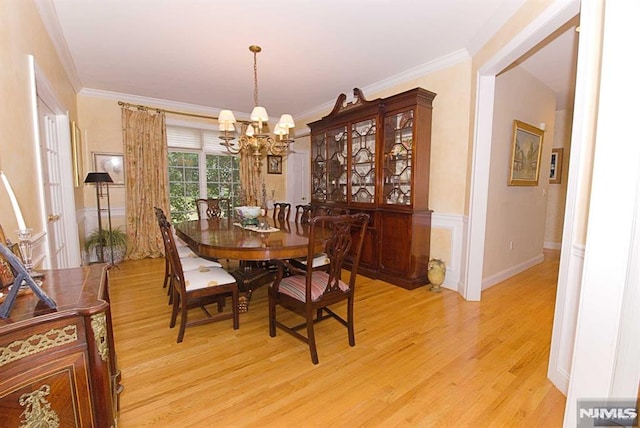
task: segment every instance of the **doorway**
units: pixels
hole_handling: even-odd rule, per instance
[[[39,190],[41,211],[40,215],[46,232],[46,243],[45,254],[42,264],[44,269],[60,269],[80,266],[81,261],[78,230],[76,218],[71,155],[70,123],[67,111],[57,97],[45,75],[35,62],[34,57],[29,57],[32,74],[32,93],[34,133],[35,137],[39,179]]]

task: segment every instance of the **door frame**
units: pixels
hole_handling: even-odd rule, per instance
[[[469,204],[469,220],[466,231],[467,241],[463,264],[467,266],[462,287],[459,291],[466,300],[477,301],[481,299],[483,272],[489,178],[496,76],[511,64],[580,12],[580,0],[566,0],[557,2],[550,6],[483,65],[477,71],[477,84],[475,130],[472,159],[471,186]],[[565,228],[573,223],[573,219],[565,214]],[[571,194],[571,184],[567,190],[567,199]]]
[[[31,85],[31,97],[34,145],[37,175],[43,179],[38,180],[38,195],[40,203],[40,216],[44,231],[47,235],[48,225],[48,219],[47,206],[45,201],[44,172],[42,161],[43,154],[41,148],[38,103],[38,97],[54,112],[55,116],[58,139],[61,143],[59,149],[59,170],[68,172],[61,175],[62,192],[62,220],[64,224],[64,237],[65,243],[63,250],[69,266],[58,266],[58,268],[77,267],[81,265],[81,257],[77,219],[75,207],[74,189],[72,169],[70,122],[68,111],[57,97],[53,88],[42,69],[38,66],[33,55],[28,55]],[[43,269],[51,268],[51,254],[48,237],[45,237]]]

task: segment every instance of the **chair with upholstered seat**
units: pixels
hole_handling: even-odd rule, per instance
[[[173,238],[176,245],[176,250],[180,259],[182,260],[182,266],[184,271],[188,271],[198,269],[210,267],[222,267],[222,265],[218,262],[198,257],[187,245],[179,245],[177,239],[178,239],[174,234]],[[170,283],[170,266],[169,259],[167,255],[168,251],[164,239],[163,240],[165,255],[165,274],[163,284],[163,288],[167,288]],[[162,221],[168,221],[166,216],[161,208],[154,207],[155,214],[160,228],[162,228]],[[172,302],[171,288],[169,287],[168,293],[170,296],[169,304]]]
[[[231,217],[231,201],[227,198],[198,198],[196,201],[196,207],[199,220],[204,219],[218,218],[227,217],[227,218]]]
[[[354,294],[355,282],[363,245],[369,215],[364,213],[350,215],[313,217],[310,221],[309,240],[306,270],[298,269],[287,261],[278,261],[278,272],[275,280],[269,289],[269,335],[275,337],[277,327],[291,334],[309,345],[312,362],[317,365],[319,361],[316,347],[314,324],[328,318],[334,318],[348,329],[349,346],[355,346],[354,319]],[[330,261],[327,271],[314,270],[312,261],[315,255],[315,247],[316,239],[325,239],[325,252]],[[305,318],[303,323],[293,326],[286,325],[276,318],[277,306],[291,310]],[[350,254],[352,262],[348,282],[344,282],[341,278],[343,263]],[[346,307],[347,311],[346,319],[335,312],[328,306],[347,301]],[[305,327],[307,332],[306,336],[298,332]],[[284,276],[287,271],[290,276]]]
[[[290,216],[291,204],[282,202],[274,202],[273,216],[273,220],[282,222],[285,221],[289,221]]]
[[[232,318],[234,330],[239,328],[239,316],[238,307],[239,300],[238,287],[234,277],[220,267],[210,267],[187,271],[183,270],[182,263],[176,247],[170,223],[166,219],[160,221],[162,235],[167,249],[167,257],[170,263],[170,278],[173,297],[173,304],[170,325],[171,329],[176,325],[178,313],[180,313],[180,324],[177,341],[179,343],[183,341],[186,327]],[[189,309],[200,307],[207,317],[189,320],[188,315]],[[223,312],[224,300],[227,296],[231,296],[232,302],[230,311]],[[212,315],[206,307],[214,302],[217,306],[217,313]]]

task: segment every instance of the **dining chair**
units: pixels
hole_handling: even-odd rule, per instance
[[[271,337],[276,337],[276,326],[308,344],[313,364],[319,364],[313,324],[332,317],[348,329],[349,346],[355,346],[354,319],[354,293],[356,277],[361,255],[369,214],[363,213],[350,215],[313,217],[310,221],[309,240],[306,269],[302,270],[292,265],[287,261],[278,261],[277,277],[268,290],[269,318],[269,333]],[[316,239],[325,239],[325,251],[330,261],[327,271],[314,270],[311,262],[314,258]],[[306,319],[303,323],[291,326],[276,319],[277,306],[293,311]],[[341,280],[343,264],[350,253],[353,257],[348,282]],[[328,307],[344,301],[348,302],[346,319]],[[306,336],[298,331],[306,327]],[[290,276],[284,276],[287,270]]]
[[[311,204],[307,204],[303,205],[301,204],[296,206],[296,211],[295,222],[299,224],[308,224],[309,220],[312,216],[312,212],[313,208]]]
[[[238,287],[234,277],[220,267],[210,267],[186,271],[182,267],[182,261],[179,257],[173,236],[171,224],[165,219],[161,221],[161,229],[163,240],[168,251],[167,256],[170,263],[170,278],[173,300],[170,328],[174,328],[176,324],[178,313],[180,313],[180,325],[177,340],[178,344],[183,341],[186,327],[228,319],[233,319],[233,330],[239,329],[239,300]],[[188,314],[189,310],[197,307],[201,308],[207,317],[188,320]],[[231,311],[223,311],[225,299],[230,295],[232,299]],[[217,313],[212,315],[206,307],[214,302],[217,306]]]
[[[218,218],[227,217],[227,218],[231,217],[231,202],[229,198],[198,198],[196,201],[196,205],[198,217],[199,220],[204,219]]]
[[[188,271],[198,269],[212,267],[223,267],[219,262],[202,258],[198,256],[185,244],[178,244],[178,239],[173,232],[173,237],[177,252],[179,257],[182,261],[182,267],[184,271]],[[164,250],[165,254],[165,274],[163,284],[163,288],[166,288],[170,285],[171,271],[168,254],[168,251],[165,240],[163,239]],[[164,221],[169,222],[162,208],[154,207],[155,214],[162,234],[162,225]],[[170,304],[172,301],[172,291],[170,286],[168,290],[169,300]],[[172,232],[175,229],[171,228]]]
[[[291,204],[282,202],[275,202],[273,212],[273,221],[289,221],[290,216]]]

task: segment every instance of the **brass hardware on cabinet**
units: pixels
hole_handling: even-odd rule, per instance
[[[60,219],[60,215],[53,214],[49,214],[48,217],[48,221],[50,222],[55,221]]]

